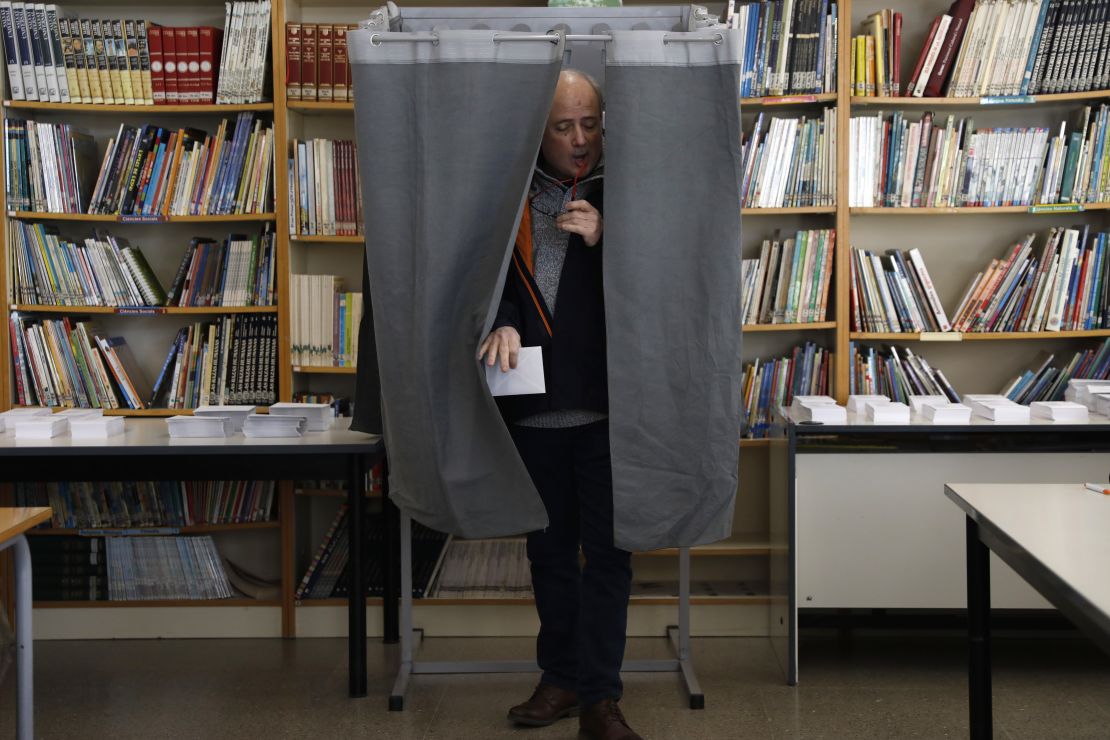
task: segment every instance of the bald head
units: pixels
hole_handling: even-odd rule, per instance
[[[597,84],[587,74],[574,70],[564,70],[560,75],[543,137],[541,148],[544,160],[555,176],[565,179],[586,175],[595,168],[600,159],[602,151],[601,122],[601,95]]]

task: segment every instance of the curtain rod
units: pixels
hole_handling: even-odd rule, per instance
[[[543,41],[557,43],[562,37],[567,41],[592,41],[611,42],[614,37],[609,34],[541,34],[507,34],[498,34],[493,37],[494,43]],[[395,36],[384,36],[379,33],[373,33],[370,39],[370,43],[375,46],[385,42],[429,42],[435,44],[439,44],[439,36],[434,33],[421,34],[417,33],[407,34],[405,38],[399,38]],[[677,42],[682,43],[711,42],[717,45],[723,44],[724,38],[722,33],[718,32],[711,36],[691,37],[685,34],[664,34],[663,43]]]

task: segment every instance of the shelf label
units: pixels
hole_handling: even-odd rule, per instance
[[[163,223],[167,220],[161,215],[120,215],[116,218],[118,223],[128,223],[132,224],[137,223]]]
[[[119,307],[114,310],[115,313],[123,315],[160,315],[166,313],[166,309],[161,307]]]
[[[1014,95],[1010,96],[986,96],[980,98],[980,105],[986,105],[1026,104],[1032,104],[1036,102],[1035,96],[1026,95]]]
[[[961,332],[956,332],[951,331],[947,332],[920,332],[920,341],[925,342],[960,342],[963,340]]]
[[[1044,213],[1076,213],[1085,211],[1083,205],[1078,203],[1072,204],[1050,204],[1030,206],[1028,212],[1033,214]]]
[[[763,105],[780,105],[806,103],[816,103],[817,99],[815,95],[794,95],[792,96],[780,96],[763,98]],[[743,105],[742,99],[740,104]]]
[[[147,528],[107,529],[79,529],[77,533],[80,536],[135,536],[158,535],[176,535],[181,533],[180,527],[149,527]]]

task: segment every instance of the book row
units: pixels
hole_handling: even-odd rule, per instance
[[[743,178],[741,185],[741,206],[751,208],[768,208],[826,206],[835,205],[837,172],[836,153],[836,111],[827,107],[820,118],[787,118],[771,117],[764,129],[764,113],[760,113],[751,132],[742,144]]]
[[[1110,107],[1103,105],[1096,110],[1087,107],[1078,112],[1069,134],[1067,122],[1062,122],[1056,136],[1046,127],[998,128],[976,129],[972,118],[957,120],[949,114],[942,125],[927,111],[919,121],[909,121],[899,111],[886,118],[883,113],[852,118],[850,136],[854,157],[850,170],[850,206],[855,207],[988,207],[1067,203],[1100,203],[1110,200],[1110,167],[1105,154],[1110,150]]]
[[[363,309],[363,295],[357,292],[345,292],[340,289],[341,279],[331,275],[305,275],[293,274],[290,281],[290,303],[292,319],[291,334],[291,358],[294,365],[314,366],[357,367],[358,347],[358,328]]]
[[[165,27],[143,19],[85,18],[63,15],[54,4],[11,2],[0,2],[0,14],[11,99],[65,103],[145,105],[172,104],[248,103],[260,101],[269,43],[269,2],[226,2],[225,29],[209,27]]]
[[[940,368],[933,367],[925,359],[908,348],[893,346],[880,348],[849,342],[852,361],[849,386],[849,394],[875,394],[887,396],[897,402],[908,403],[910,395],[942,395],[957,404],[962,399]],[[1053,364],[1056,359],[1055,354],[1043,353],[1035,369],[1024,371],[1005,385],[1001,394],[1021,404],[1063,400],[1069,384],[1072,380],[1089,379],[1102,380],[1110,378],[1110,339],[1106,339],[1096,348],[1075,352],[1059,366]]]
[[[940,332],[952,329],[919,250],[911,249],[904,252],[888,249],[885,257],[866,250],[853,248],[851,255],[851,278],[850,285],[852,324],[855,331],[878,332]]]
[[[121,124],[116,136],[110,140],[90,200],[89,213],[143,216],[172,215],[211,215],[241,213],[264,213],[272,210],[273,126],[255,114],[243,111],[233,122],[224,118],[213,135],[190,127],[175,131],[152,125],[137,127]]]
[[[272,305],[275,293],[275,238],[267,225],[262,234],[251,237],[235,233],[221,242],[193,237],[167,293],[140,248],[133,246],[125,239],[101,230],[94,230],[93,236],[78,242],[65,240],[49,225],[12,220],[8,228],[10,297],[14,303],[31,305],[140,307],[147,306],[235,306]]]
[[[522,538],[483,540],[467,540],[452,538],[447,546],[442,565],[433,579],[428,592],[429,598],[473,599],[492,598],[499,599],[514,598],[530,598],[533,594],[526,539]]]
[[[168,408],[192,408],[208,404],[268,404],[276,400],[276,317],[272,315],[226,316],[212,322],[197,322],[178,331],[153,387],[122,336],[110,336],[88,321],[40,318],[13,312],[9,322],[17,405],[29,406],[140,409],[153,407],[164,397]]]
[[[341,504],[332,522],[305,568],[303,576],[294,593],[296,600],[345,597],[349,594],[349,578],[350,552],[348,534],[347,505]],[[430,529],[416,522],[412,522],[412,582],[414,598],[423,598],[441,562],[448,536]],[[383,521],[381,512],[372,512],[367,515],[364,531],[368,532],[368,542],[363,545],[364,571],[367,583],[367,596],[382,596],[384,592],[384,570],[382,560],[378,555]]]
[[[19,483],[15,485],[15,503],[19,506],[50,506],[52,510],[51,527],[88,529],[97,528],[168,527],[272,521],[274,517],[275,483],[271,481],[127,481],[109,482]]]
[[[92,137],[65,123],[55,124],[4,118],[6,185],[6,202],[9,209],[61,213],[84,213],[89,205],[89,196],[96,179],[96,144]]]
[[[751,324],[811,323],[825,320],[835,244],[835,229],[797,231],[792,237],[780,240],[777,232],[774,239],[762,241],[759,258],[743,259],[742,267],[743,323]]]
[[[827,0],[768,0],[738,3],[730,0],[726,12],[728,27],[740,30],[741,47],[740,93],[742,97],[775,96],[835,92],[838,51],[838,3]]]
[[[287,22],[286,27],[286,94],[289,101],[310,101],[341,102],[352,101],[352,76],[348,56],[346,35],[348,31],[358,29],[357,24],[332,24]]]
[[[290,233],[296,235],[361,235],[364,229],[357,146],[353,141],[341,140],[311,139],[294,141],[289,170]]]
[[[779,407],[789,405],[795,395],[825,395],[829,393],[833,353],[811,342],[796,346],[788,356],[777,358],[757,358],[743,367],[741,385],[743,402],[742,417],[742,433],[745,438],[761,438],[765,437]]]

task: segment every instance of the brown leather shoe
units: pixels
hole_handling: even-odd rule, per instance
[[[584,710],[580,717],[580,732],[579,737],[589,740],[642,740],[644,739],[630,728],[616,700],[606,699]]]
[[[539,683],[529,700],[510,709],[507,717],[520,725],[539,727],[547,726],[565,717],[571,717],[579,715],[579,701],[577,693],[559,688],[550,684]]]

